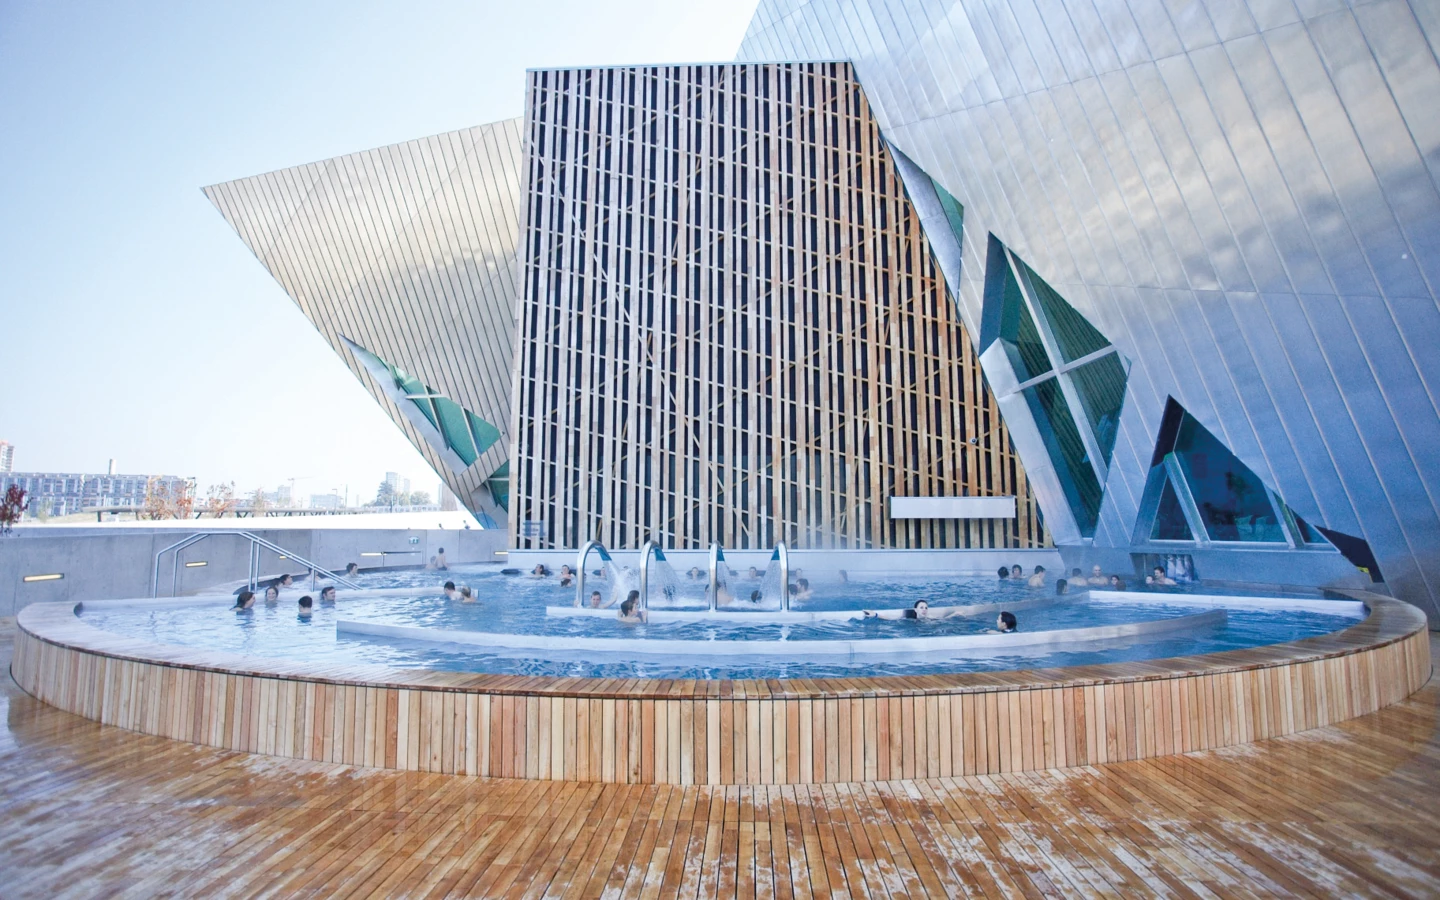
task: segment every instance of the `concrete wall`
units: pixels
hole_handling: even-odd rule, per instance
[[[33,602],[149,596],[156,552],[186,537],[190,532],[169,528],[107,526],[96,528],[21,528],[0,540],[0,616],[9,616]],[[449,563],[500,561],[494,552],[508,545],[508,533],[501,530],[298,528],[272,529],[255,528],[249,531],[326,569],[342,569],[351,560],[364,568],[423,564],[443,546]],[[247,578],[250,543],[239,536],[216,534],[182,551],[176,592],[184,594]],[[305,572],[305,566],[263,549],[260,568],[263,575]],[[162,561],[160,595],[170,594],[172,574],[171,553]],[[25,575],[63,574],[60,580],[25,583]],[[183,563],[204,561],[204,567],[186,567]]]

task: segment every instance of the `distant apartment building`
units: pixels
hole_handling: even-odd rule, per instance
[[[7,473],[0,474],[0,492],[6,491],[13,484],[26,491],[30,516],[63,516],[98,507],[139,507],[144,505],[151,480],[155,478],[164,495],[170,496],[191,480],[175,476],[56,473]]]
[[[311,494],[309,500],[309,506],[313,509],[327,509],[331,510],[343,508],[344,504],[342,497],[337,493],[332,493],[325,494]]]
[[[0,473],[8,473],[13,471],[14,453],[14,445],[7,441],[0,441]]]

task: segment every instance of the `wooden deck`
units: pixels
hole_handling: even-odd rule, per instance
[[[696,897],[927,896],[1437,896],[1440,887],[1440,742],[1436,730],[1440,691],[1433,682],[1405,702],[1338,725],[1240,747],[1065,770],[856,785],[686,786],[543,782],[370,769],[256,756],[121,731],[48,707],[0,679],[0,897],[175,896],[676,896]],[[0,663],[9,666],[13,624],[0,619]]]

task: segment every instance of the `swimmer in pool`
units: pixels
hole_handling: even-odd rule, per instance
[[[237,596],[236,602],[233,608],[236,612],[248,611],[252,610],[256,600],[256,595],[251,591],[245,590],[240,592]]]
[[[1002,565],[998,570],[998,579],[1002,581],[1008,581],[1010,577],[1010,569]]]
[[[1016,564],[1011,567],[1011,579],[1018,580],[1023,578],[1023,571],[1020,565]]]
[[[547,570],[543,564],[537,563],[533,569],[531,574],[536,577],[543,577],[548,574]]]
[[[1164,568],[1160,566],[1155,566],[1152,570],[1152,574],[1146,578],[1146,583],[1151,585],[1164,586],[1174,586],[1178,583],[1167,576]]]
[[[460,590],[460,602],[465,603],[475,603],[477,600],[469,586],[463,586]]]
[[[322,605],[334,606],[336,601],[336,590],[334,586],[325,586],[320,593],[320,601]]]
[[[589,599],[589,608],[602,608],[604,605],[603,598],[601,592],[597,590],[592,592]]]
[[[619,620],[626,623],[642,623],[647,621],[647,611],[639,607],[639,590],[632,590],[620,607]]]
[[[797,592],[794,599],[803,600],[811,599],[813,593],[808,579],[802,578],[798,578],[795,585]]]
[[[297,616],[300,621],[309,621],[312,615],[313,609],[313,597],[306,595],[299,598]]]
[[[1088,579],[1089,585],[1104,586],[1110,582],[1103,573],[1100,565],[1097,564],[1092,566],[1091,574]]]
[[[266,605],[274,605],[278,604],[279,588],[273,584],[266,588],[264,596],[264,601]]]
[[[872,611],[868,610],[862,611],[865,618],[893,619],[939,619],[963,614],[960,609],[954,608],[932,610],[926,600],[917,600],[910,609]]]
[[[1034,588],[1045,587],[1046,571],[1043,566],[1037,565],[1032,574],[1027,580],[1027,586]]]
[[[1014,614],[1008,611],[1001,611],[997,617],[995,630],[987,630],[987,633],[1012,633],[1018,630],[1018,625],[1017,620]]]
[[[444,582],[444,594],[447,599],[452,601],[460,599],[460,594],[453,580]]]

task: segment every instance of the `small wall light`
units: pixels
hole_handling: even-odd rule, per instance
[[[277,558],[280,560],[285,560],[289,558],[285,555],[281,555]]]
[[[185,563],[185,567],[189,568],[200,567],[204,567],[208,565],[208,561],[191,561]]]
[[[49,574],[24,575],[22,581],[26,583],[60,580],[64,578],[63,573],[53,573]]]
[[[380,552],[361,552],[359,555],[363,557],[378,557],[384,554]]]

